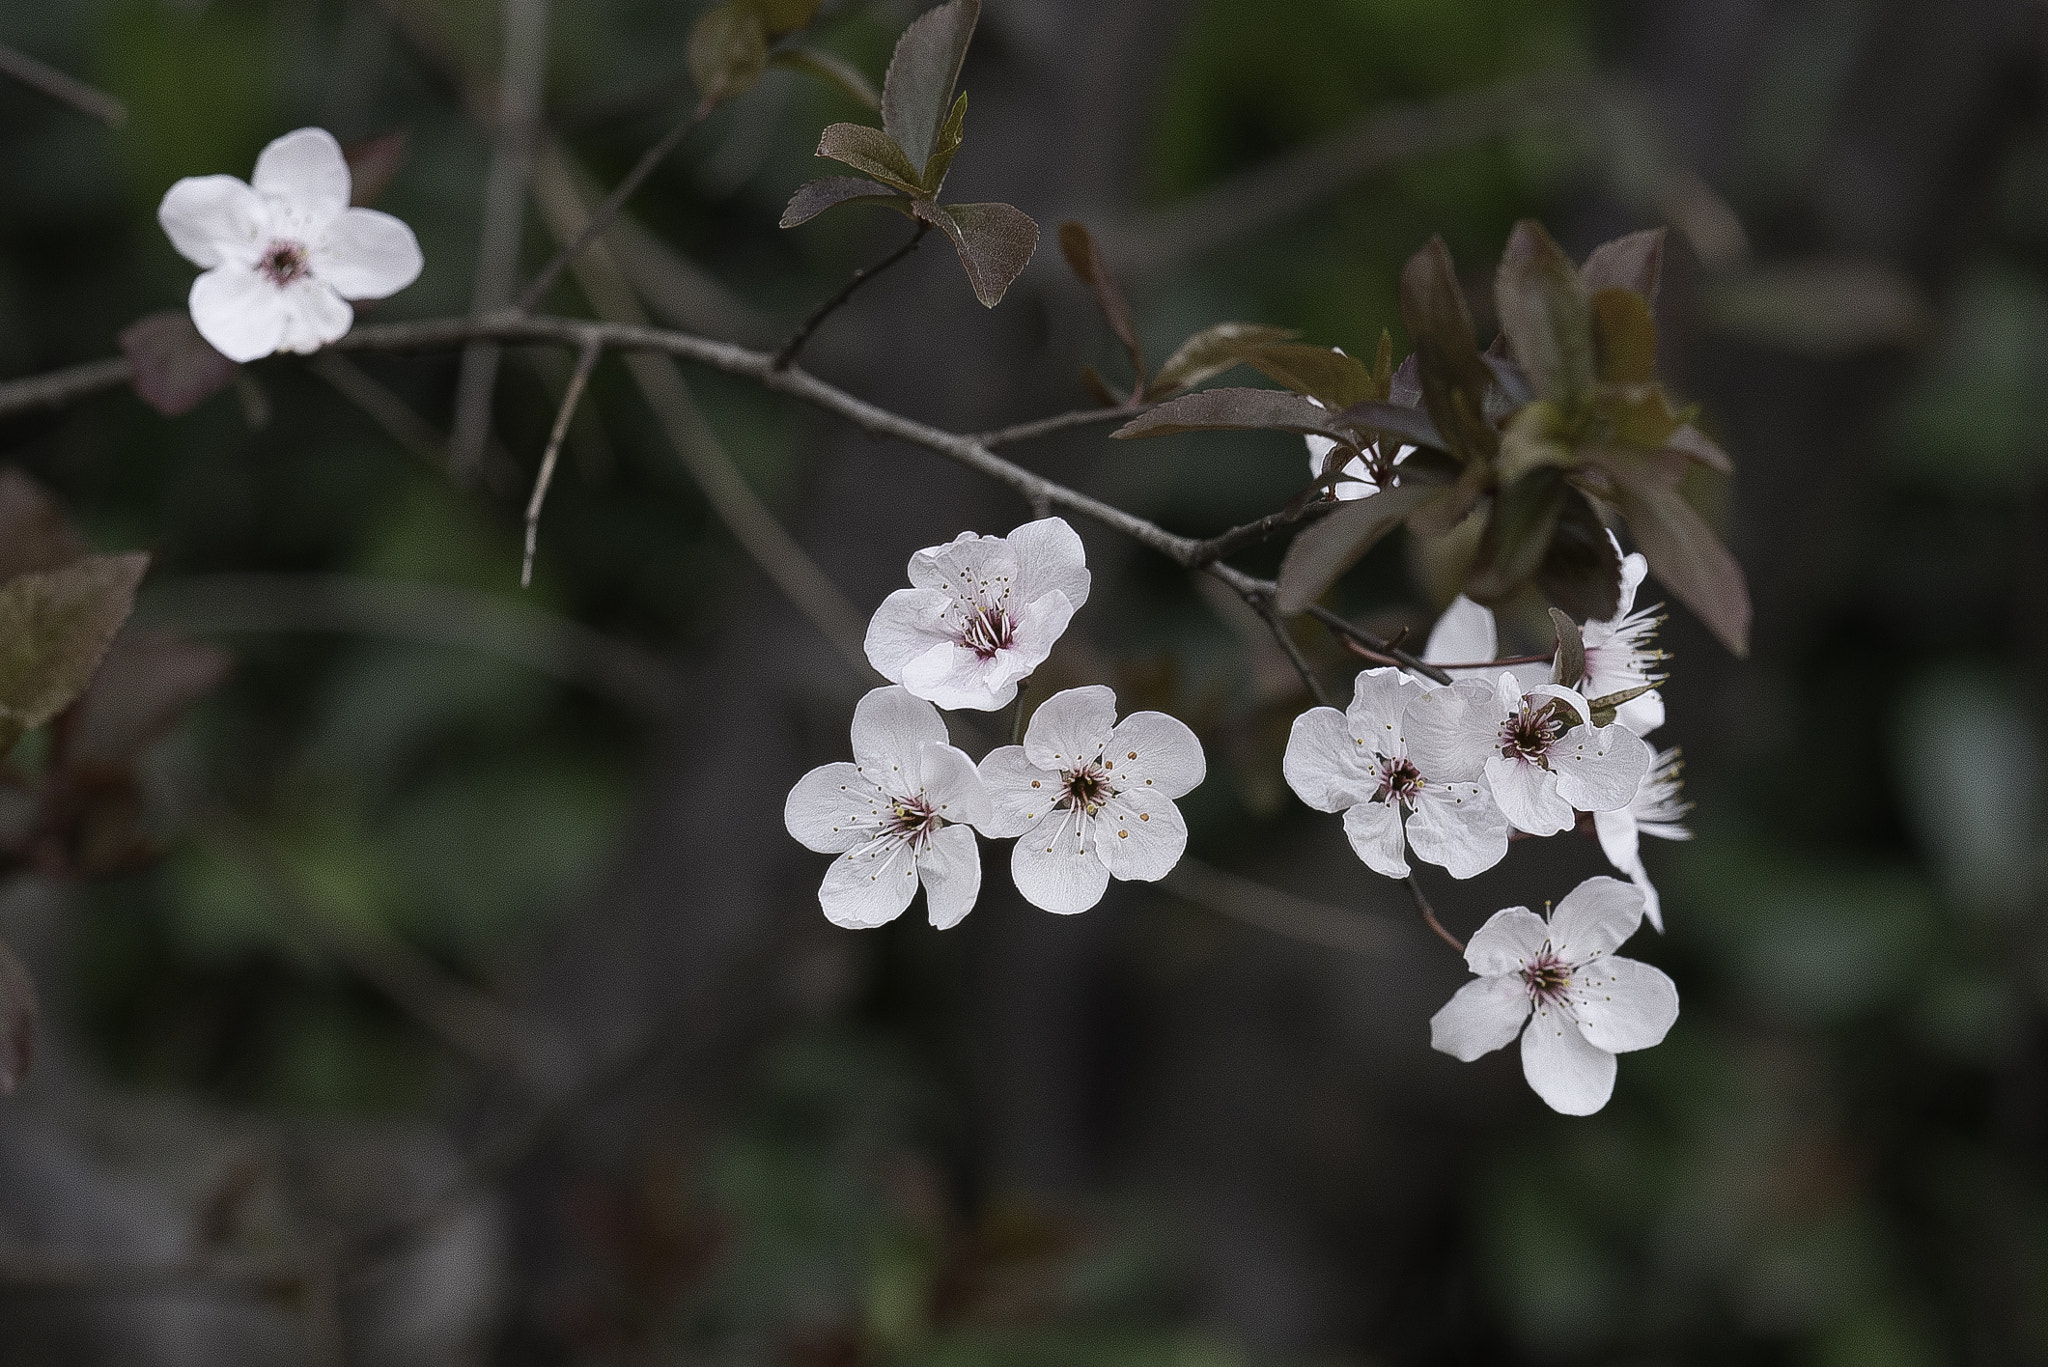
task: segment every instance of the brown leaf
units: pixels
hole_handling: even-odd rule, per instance
[[[1615,503],[1652,571],[1676,599],[1693,611],[1737,658],[1747,656],[1752,609],[1741,567],[1678,489],[1687,458],[1676,450],[1642,453],[1595,447],[1588,454],[1612,479]]]
[[[1336,415],[1339,423],[1347,427],[1390,435],[1403,443],[1436,450],[1447,450],[1444,439],[1427,413],[1418,407],[1372,401],[1352,404]]]
[[[1572,263],[1538,222],[1524,219],[1515,225],[1495,277],[1495,299],[1501,327],[1517,362],[1538,396],[1567,407],[1574,405],[1591,389],[1595,376],[1590,302]]]
[[[1669,448],[1680,452],[1696,463],[1722,474],[1732,474],[1734,468],[1731,460],[1720,447],[1690,424],[1681,426],[1666,438],[1665,445]]]
[[[830,125],[822,131],[815,155],[837,160],[909,195],[916,196],[922,193],[918,173],[895,142],[881,130],[863,125],[842,122]]]
[[[199,334],[185,310],[171,310],[148,315],[121,332],[118,343],[131,364],[133,389],[141,399],[166,417],[181,416],[233,382],[239,367],[214,349]]]
[[[882,126],[912,166],[922,168],[932,155],[980,12],[979,0],[949,0],[913,20],[900,37],[885,76],[882,97]]]
[[[1497,435],[1484,416],[1485,397],[1492,377],[1478,351],[1468,307],[1456,277],[1454,264],[1442,238],[1434,238],[1405,264],[1400,283],[1401,315],[1416,345],[1416,371],[1423,402],[1454,455],[1468,462],[1490,462],[1497,445]]]
[[[688,38],[687,61],[691,75],[704,99],[716,105],[751,90],[761,77],[767,61],[767,37],[762,14],[757,7],[732,1],[707,10],[694,25]]]
[[[1173,435],[1192,431],[1270,429],[1325,436],[1347,445],[1353,438],[1336,423],[1334,414],[1298,395],[1275,389],[1226,387],[1207,390],[1167,400],[1111,433],[1114,439]]]
[[[911,212],[908,197],[883,192],[876,182],[864,177],[837,176],[817,179],[800,186],[783,213],[779,226],[785,229],[800,225],[829,209],[846,203],[869,204],[892,208],[907,215]]]
[[[372,205],[391,184],[407,158],[409,137],[405,129],[377,137],[354,142],[344,147],[343,153],[351,174],[351,204],[357,206]]]
[[[1489,514],[1474,564],[1465,584],[1465,593],[1480,603],[1498,604],[1514,594],[1533,577],[1546,554],[1565,503],[1567,487],[1560,472],[1544,469],[1513,482],[1498,493]]]
[[[12,467],[0,468],[0,585],[26,572],[55,569],[84,556],[87,546],[55,500],[28,475]]]
[[[1163,364],[1148,389],[1148,394],[1154,397],[1199,384],[1244,361],[1250,353],[1264,346],[1293,339],[1299,334],[1292,330],[1262,325],[1228,322],[1209,327],[1188,338]]]
[[[113,638],[131,611],[135,589],[148,565],[148,555],[135,553],[123,555],[89,555],[62,568],[19,575],[0,588],[0,725],[19,735],[43,725],[83,692]]]
[[[1282,341],[1250,350],[1243,359],[1263,374],[1298,393],[1314,397],[1333,411],[1340,411],[1360,403],[1383,400],[1386,396],[1363,363],[1334,348]]]
[[[1615,615],[1619,604],[1620,558],[1595,506],[1584,493],[1576,489],[1569,491],[1543,560],[1535,572],[1534,581],[1547,598],[1578,621],[1607,621]]]
[[[964,121],[968,107],[968,95],[961,91],[937,137],[931,154],[920,169],[919,182],[923,190],[922,197],[936,200],[951,165],[964,139]]]
[[[1556,641],[1551,682],[1576,689],[1586,676],[1586,660],[1583,636],[1578,623],[1571,616],[1553,606],[1548,611],[1555,631]]]
[[[38,1004],[30,974],[10,946],[0,940],[0,1095],[12,1095],[27,1077],[34,1058]]]
[[[1653,312],[1660,285],[1666,229],[1659,227],[1629,234],[1596,247],[1578,273],[1587,291],[1596,292],[1609,288],[1625,289],[1642,296]]]
[[[1090,290],[1105,320],[1124,347],[1137,377],[1137,388],[1143,390],[1144,368],[1142,352],[1128,304],[1117,282],[1109,270],[1091,233],[1081,222],[1071,220],[1060,224],[1059,237],[1062,253],[1073,272]]]
[[[1592,295],[1591,305],[1598,376],[1602,382],[1621,384],[1648,384],[1656,382],[1657,332],[1646,301],[1637,293],[1617,288],[1605,288]]]
[[[1361,557],[1407,516],[1431,500],[1445,496],[1449,492],[1439,485],[1401,485],[1346,504],[1299,534],[1287,548],[1278,578],[1276,604],[1283,613],[1298,613],[1313,605]]]
[[[163,631],[129,627],[117,636],[67,722],[63,739],[63,764],[107,768],[129,765],[153,742],[165,735],[191,704],[222,683],[232,666],[232,659],[219,649]]]
[[[994,203],[939,206],[923,199],[912,204],[913,212],[945,233],[954,245],[979,302],[993,309],[1033,256],[1038,236],[1037,225],[1029,217],[1009,204]]]

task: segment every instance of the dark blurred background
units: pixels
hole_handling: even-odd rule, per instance
[[[1095,595],[1045,672],[1186,717],[1210,753],[1187,865],[1164,887],[1119,884],[1085,917],[1051,918],[1020,902],[992,845],[981,905],[959,930],[834,931],[814,902],[823,864],[782,832],[781,797],[807,766],[841,757],[860,674],[782,597],[689,473],[730,461],[864,617],[921,545],[1026,521],[1028,508],[949,464],[712,375],[605,360],[570,435],[531,591],[518,591],[520,514],[570,358],[508,352],[481,482],[446,477],[456,357],[275,358],[176,421],[119,392],[0,424],[0,461],[51,488],[99,548],[153,551],[140,619],[227,650],[233,673],[143,765],[158,860],[86,880],[18,876],[0,888],[0,929],[32,965],[45,1005],[38,1072],[0,1111],[0,1358],[9,1363],[1013,1364],[1764,1363],[1859,1367],[2048,1362],[2048,999],[2041,753],[2048,672],[2048,15],[2022,0],[1464,0],[990,0],[963,80],[973,104],[950,193],[1091,223],[1130,291],[1150,355],[1221,319],[1277,323],[1369,356],[1407,254],[1443,233],[1489,332],[1491,266],[1514,219],[1540,216],[1570,251],[1660,222],[1674,227],[1661,316],[1666,373],[1739,466],[1711,501],[1758,604],[1754,658],[1737,663],[1678,613],[1664,743],[1684,746],[1697,840],[1648,850],[1670,929],[1630,947],[1678,979],[1684,1014],[1663,1047],[1625,1059],[1614,1102],[1590,1120],[1552,1115],[1525,1087],[1512,1049],[1467,1067],[1428,1050],[1427,1020],[1466,971],[1280,780],[1279,752],[1302,689],[1258,623],[1151,555],[1085,524]],[[407,158],[379,203],[419,231],[427,273],[369,319],[467,310],[498,74],[499,6],[486,0],[67,0],[5,7],[0,38],[124,100],[120,131],[0,79],[0,372],[13,377],[106,355],[131,320],[181,303],[191,276],[153,220],[176,177],[248,169],[270,137],[313,122],[349,142],[404,131]],[[769,343],[904,228],[853,208],[787,233],[773,226],[825,122],[867,117],[851,99],[779,69],[685,144],[553,304]],[[998,311],[984,312],[935,240],[825,326],[806,364],[858,394],[964,431],[1084,405],[1080,364],[1121,375],[1118,351],[1049,241]],[[691,100],[682,49],[697,8],[670,0],[558,0],[522,278]],[[1111,445],[1094,429],[1017,449],[1023,462],[1192,534],[1278,507],[1306,477],[1300,444],[1270,433]],[[1566,839],[1430,893],[1460,934],[1502,905],[1559,897],[1603,861]],[[1428,628],[1432,586],[1392,543],[1345,581],[1344,605],[1385,627]],[[829,4],[812,38],[878,77],[912,2]],[[1352,664],[1303,632],[1333,687]]]

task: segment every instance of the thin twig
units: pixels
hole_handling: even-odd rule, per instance
[[[573,237],[559,249],[520,296],[515,308],[525,314],[535,309],[558,278],[619,215],[628,199],[691,132],[708,117],[715,104],[708,96],[645,152],[623,180],[588,217]]]
[[[1317,520],[1340,507],[1338,503],[1326,500],[1303,500],[1266,516],[1227,530],[1202,542],[1197,553],[1202,563],[1221,559],[1260,543],[1281,531],[1298,523]]]
[[[1419,911],[1430,930],[1461,955],[1465,952],[1465,944],[1445,928],[1436,915],[1415,875],[1411,872],[1405,881]]]
[[[0,45],[0,75],[8,76],[115,129],[123,128],[128,118],[127,106],[119,99],[11,47]]]
[[[1341,637],[1357,643],[1387,664],[1403,668],[1439,683],[1447,684],[1453,681],[1443,668],[1423,661],[1389,642],[1357,626],[1333,611],[1319,605],[1312,605],[1308,610],[1309,614]]]
[[[48,407],[58,407],[98,392],[127,385],[132,379],[132,365],[125,356],[117,356],[0,383],[0,417]]]
[[[1010,745],[1017,745],[1021,743],[1026,717],[1026,697],[1029,685],[1028,678],[1019,681],[1011,730]]]
[[[560,451],[584,389],[602,352],[601,345],[589,344],[582,348],[562,402],[541,463],[525,516],[525,541],[521,577],[521,588],[530,587],[537,546],[539,520],[554,474]]]
[[[1303,681],[1315,702],[1323,706],[1332,706],[1331,700],[1289,632],[1282,616],[1268,596],[1262,595],[1255,600],[1250,600],[1253,607],[1266,622],[1274,637]]]
[[[1097,423],[1126,420],[1144,414],[1152,405],[1147,403],[1072,411],[981,433],[975,438],[981,445],[990,449],[1009,444],[1038,438]]]
[[[816,308],[774,354],[770,367],[776,371],[788,370],[816,329],[833,313],[849,301],[855,292],[866,282],[881,275],[904,259],[916,249],[929,229],[929,224],[919,219],[910,238],[894,251],[871,267],[856,270],[846,284]]]

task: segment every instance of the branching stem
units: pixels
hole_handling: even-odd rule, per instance
[[[521,579],[521,588],[530,587],[537,544],[539,519],[552,482],[561,448],[589,378],[602,353],[601,345],[591,341],[583,346],[558,412],[537,476],[525,516],[525,537]]]

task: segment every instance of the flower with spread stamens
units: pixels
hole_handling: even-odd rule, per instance
[[[1012,858],[1012,874],[1023,897],[1044,910],[1064,914],[1086,911],[1100,900],[1110,879],[1156,881],[1169,873],[1184,853],[1188,831],[1174,801],[1202,782],[1206,764],[1199,741],[1185,724],[1161,712],[1136,711],[1117,723],[1115,695],[1109,688],[1097,685],[1063,691],[1049,698],[1033,713],[1021,744],[997,748],[982,760],[980,770],[988,790],[992,816],[979,827],[989,837],[1018,836]]]
[[[1682,798],[1682,760],[1676,748],[1659,752],[1627,807],[1594,815],[1596,831],[1604,854],[1616,869],[1628,875],[1634,885],[1644,894],[1646,917],[1661,934],[1664,929],[1661,917],[1661,898],[1649,878],[1640,854],[1639,837],[1646,835],[1668,840],[1689,840],[1693,836],[1682,820],[1693,804]]]
[[[808,772],[791,790],[784,811],[788,833],[811,850],[836,855],[818,894],[825,916],[835,924],[849,929],[874,928],[895,919],[908,907],[921,882],[926,890],[930,923],[941,930],[955,925],[972,909],[980,887],[980,865],[974,827],[989,817],[987,793],[972,759],[949,743],[945,723],[935,708],[893,685],[870,691],[856,707],[850,732],[855,761],[827,764]]]
[[[1619,809],[1631,801],[1650,765],[1651,750],[1637,735],[1618,724],[1593,726],[1588,701],[1578,691],[1551,684],[1538,685],[1525,692],[1513,673],[1503,672],[1498,681],[1491,738],[1482,733],[1484,713],[1476,708],[1461,723],[1464,745],[1491,744],[1492,751],[1483,764],[1497,804],[1517,828],[1537,836],[1553,835],[1574,827],[1579,811],[1594,813]]]
[[[1005,538],[963,532],[952,542],[918,551],[908,565],[913,587],[892,592],[873,616],[865,641],[866,656],[882,675],[943,708],[993,711],[1014,700],[1019,683],[1047,658],[1074,614],[1087,600],[1091,581],[1081,540],[1064,518],[1052,517],[1021,525]]]
[[[1662,681],[1666,676],[1658,666],[1668,657],[1649,643],[1661,620],[1661,603],[1637,611],[1634,607],[1637,592],[1647,573],[1647,560],[1639,553],[1631,553],[1621,558],[1621,583],[1616,614],[1607,620],[1586,622],[1581,629],[1587,669],[1581,691],[1589,698],[1603,698]],[[1641,737],[1664,724],[1665,708],[1661,694],[1654,688],[1617,706],[1615,721]],[[1609,531],[1609,540],[1619,554],[1619,545]]]
[[[1400,669],[1378,667],[1357,676],[1352,703],[1344,712],[1324,706],[1300,714],[1293,723],[1282,768],[1290,787],[1308,805],[1320,811],[1344,813],[1344,829],[1356,853],[1373,871],[1395,878],[1408,876],[1405,848],[1459,878],[1469,878],[1497,864],[1508,849],[1508,822],[1494,801],[1484,775],[1484,757],[1458,742],[1460,725],[1467,710],[1489,711],[1494,701],[1493,688],[1481,680],[1464,680],[1444,688],[1426,689]]]
[[[1679,1015],[1676,985],[1660,969],[1611,953],[1633,934],[1643,917],[1643,898],[1638,888],[1600,875],[1584,881],[1558,904],[1548,921],[1522,906],[1499,911],[1470,938],[1464,957],[1478,980],[1465,984],[1431,1020],[1432,1047],[1469,1063],[1520,1038],[1523,1067],[1528,1084],[1552,1108],[1564,1114],[1587,1115],[1601,1110],[1613,1092],[1617,1054],[1660,1044]]]
[[[207,342],[230,360],[247,363],[278,351],[309,353],[347,334],[355,317],[348,301],[382,299],[410,285],[422,271],[423,257],[411,228],[390,214],[350,206],[351,174],[339,144],[325,129],[304,128],[275,139],[259,155],[250,184],[226,175],[182,178],[163,197],[157,217],[177,251],[205,271],[191,286],[188,304],[194,325]]]

